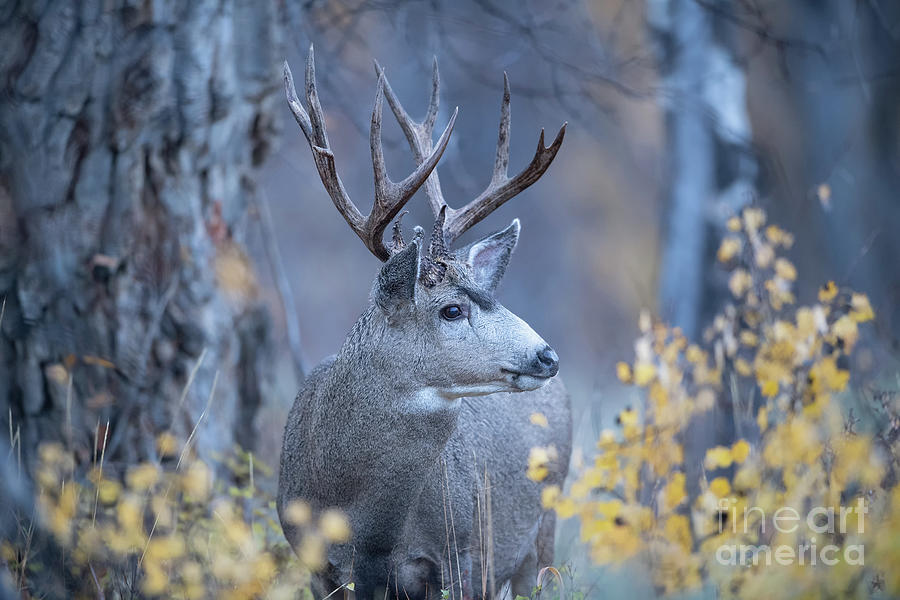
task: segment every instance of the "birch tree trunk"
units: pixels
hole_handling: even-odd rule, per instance
[[[725,219],[751,201],[755,188],[757,165],[751,149],[752,135],[746,104],[746,76],[735,54],[735,42],[730,29],[719,27],[710,11],[695,0],[648,0],[648,23],[656,51],[664,96],[663,101],[667,129],[668,191],[664,249],[660,277],[660,308],[667,321],[682,328],[689,337],[696,338],[704,325],[704,318],[718,310],[722,285],[708,267],[714,259],[716,245]]]
[[[0,290],[0,412],[20,433],[25,453],[42,441],[68,438],[83,460],[89,459],[97,432],[108,438],[106,457],[130,460],[155,457],[155,434],[169,428],[185,437],[210,401],[196,440],[201,453],[253,443],[253,418],[264,381],[269,324],[256,293],[253,272],[242,245],[253,188],[253,167],[261,162],[272,140],[279,85],[280,42],[275,4],[248,1],[124,2],[49,0],[42,2],[5,3],[0,12],[0,34],[6,48],[0,56]],[[182,403],[182,392],[195,369],[196,374]]]
[[[668,322],[681,328],[690,340],[698,340],[710,317],[721,308],[727,290],[723,274],[715,268],[716,247],[727,217],[740,211],[753,197],[758,166],[751,150],[752,135],[746,104],[746,78],[735,54],[734,32],[716,20],[713,14],[697,0],[647,0],[647,20],[656,50],[662,86],[667,131],[668,197],[664,203],[667,208],[659,293],[661,313]],[[702,471],[702,460],[706,449],[718,443],[730,443],[734,436],[734,411],[724,400],[708,413],[696,416],[684,435],[687,479],[694,494]]]

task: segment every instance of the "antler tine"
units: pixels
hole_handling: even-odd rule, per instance
[[[442,209],[446,207],[444,230],[447,245],[451,244],[463,233],[504,203],[537,181],[546,171],[560,149],[565,134],[567,123],[563,124],[550,147],[544,147],[544,130],[542,129],[535,154],[528,166],[513,178],[508,177],[510,133],[510,104],[511,96],[508,76],[504,72],[504,89],[496,153],[491,180],[487,188],[476,198],[460,209],[453,209],[446,205],[441,189],[437,171],[433,171],[425,185],[426,194],[434,216],[438,218]],[[379,78],[384,80],[384,94],[401,127],[418,163],[430,151],[433,123],[438,110],[439,78],[436,58],[433,65],[432,92],[426,117],[419,123],[413,121],[405,111],[384,75],[384,71],[376,60],[375,68]]]
[[[439,96],[440,80],[438,66],[437,57],[433,55],[432,89],[426,116],[423,120],[423,126],[430,135],[432,131],[439,108]]]
[[[491,181],[488,186],[480,195],[463,207],[450,212],[445,226],[447,243],[452,244],[460,235],[480,221],[504,203],[537,181],[546,171],[560,149],[568,123],[563,124],[550,147],[544,147],[544,130],[541,131],[536,151],[530,163],[522,171],[512,178],[508,178],[510,124],[510,92],[508,76],[504,72],[504,92],[501,108],[501,117],[498,135],[497,149]]]
[[[386,201],[389,193],[391,181],[386,171],[381,135],[384,77],[379,75],[370,126],[370,141],[375,183],[375,199],[377,204],[379,200]]]
[[[324,114],[318,96],[315,77],[314,50],[311,44],[306,66],[306,109],[302,104],[297,95],[291,71],[285,60],[284,67],[284,83],[288,103],[294,117],[309,143],[319,175],[335,206],[353,230],[371,252],[381,260],[388,260],[390,253],[383,240],[384,231],[390,222],[429,177],[447,146],[457,115],[455,111],[434,148],[429,144],[428,150],[416,159],[417,167],[413,173],[398,183],[391,181],[386,172],[381,141],[381,119],[385,80],[380,76],[373,112],[370,139],[375,177],[375,199],[372,211],[365,218],[349,197],[337,172],[334,157],[329,145]]]
[[[429,147],[427,157],[421,160],[416,156],[418,165],[415,171],[402,181],[398,183],[391,181],[386,171],[384,160],[381,133],[383,99],[387,87],[383,70],[379,75],[376,97],[373,110],[370,132],[370,138],[375,180],[375,203],[367,221],[371,243],[376,246],[383,245],[381,238],[386,227],[394,217],[429,177],[433,172],[448,143],[459,109],[454,111],[444,131],[433,149]]]
[[[310,116],[312,128],[317,145],[323,148],[330,148],[326,131],[324,114],[319,100],[316,83],[315,72],[314,47],[311,43],[308,54],[306,68],[306,93],[308,105],[310,108]]]
[[[497,147],[493,172],[491,180],[492,186],[506,178],[508,174],[509,154],[509,146],[510,140],[509,136],[510,124],[510,104],[511,96],[508,75],[504,70],[504,91],[501,106],[501,118],[498,135]]]
[[[439,106],[439,77],[436,56],[433,63],[432,91],[426,115],[422,122],[416,122],[406,112],[389,83],[383,69],[378,62],[374,61],[376,73],[384,82],[384,93],[389,105],[397,120],[408,142],[417,164],[422,162],[432,149],[432,138],[434,125]],[[446,205],[441,188],[438,172],[435,168],[427,179],[424,187],[427,199],[436,218],[442,206]],[[458,110],[458,106],[454,111],[454,120]]]
[[[312,137],[312,129],[309,115],[305,110],[299,100],[296,91],[291,70],[286,59],[283,64],[283,76],[285,91],[290,109],[295,119],[303,132],[309,143],[315,143]]]
[[[337,173],[334,158],[329,146],[322,109],[318,99],[315,77],[313,46],[310,47],[306,68],[306,96],[309,112],[304,109],[297,95],[291,70],[287,62],[284,63],[284,84],[289,106],[295,119],[303,132],[311,148],[319,175],[336,208],[357,235],[363,238],[362,231],[365,219],[349,197]]]

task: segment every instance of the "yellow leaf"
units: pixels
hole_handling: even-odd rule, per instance
[[[741,221],[738,217],[730,217],[727,222],[726,225],[729,231],[736,232],[740,231],[742,226]]]
[[[285,520],[294,525],[303,525],[309,522],[311,515],[311,508],[307,503],[300,500],[292,500],[285,509],[284,514]]]
[[[733,295],[738,298],[742,297],[750,287],[752,283],[752,279],[749,273],[743,269],[737,269],[732,274],[729,280],[728,286]]]
[[[722,446],[717,446],[707,450],[705,460],[705,465],[707,469],[726,468],[732,464],[733,460],[731,450]]]
[[[743,214],[744,223],[747,229],[751,231],[757,230],[765,224],[766,218],[765,212],[762,209],[753,207],[745,208]]]
[[[350,539],[351,531],[349,521],[346,516],[342,511],[335,509],[328,509],[320,516],[319,528],[326,540],[333,543],[342,543],[346,542]]]
[[[209,467],[203,462],[198,460],[192,462],[187,469],[180,481],[181,486],[184,492],[190,495],[193,500],[200,501],[206,498],[211,490],[213,479],[211,471]]]
[[[173,534],[171,535],[154,537],[148,542],[145,554],[148,560],[159,561],[170,560],[182,556],[185,550],[184,540],[178,535]]]
[[[325,542],[321,536],[314,532],[308,532],[302,537],[299,550],[297,552],[298,557],[303,565],[309,569],[315,571],[321,569],[324,564],[326,556],[326,551]]]
[[[812,367],[810,371],[810,377],[814,384],[814,390],[819,392],[824,391],[821,387],[822,381],[829,389],[837,391],[843,391],[848,383],[850,375],[849,371],[838,368],[835,358],[828,357]]]
[[[142,509],[135,499],[127,497],[119,501],[116,506],[117,514],[117,519],[122,529],[128,531],[133,531],[142,530],[143,526],[142,519]]]
[[[743,463],[749,455],[750,451],[750,446],[746,440],[739,440],[733,444],[731,451],[731,455],[734,461],[738,463]]]
[[[758,336],[754,332],[747,330],[743,330],[740,334],[740,339],[741,343],[749,347],[753,347],[757,346],[758,342]]]
[[[121,486],[118,482],[105,479],[100,481],[98,495],[100,502],[107,504],[113,504],[119,496],[121,490]]]
[[[543,488],[541,494],[541,503],[543,508],[548,509],[553,508],[560,496],[561,491],[558,485],[550,485]]]
[[[849,315],[844,315],[836,321],[832,327],[833,333],[844,342],[844,348],[846,352],[850,352],[858,338],[858,331],[857,322],[852,319]]]
[[[819,289],[818,296],[819,301],[825,303],[829,302],[836,297],[838,290],[833,280],[829,282]]]
[[[874,311],[873,311],[868,298],[865,294],[854,293],[851,298],[851,308],[850,315],[853,320],[858,323],[868,321],[874,318]]]
[[[563,519],[572,517],[576,511],[575,503],[569,498],[562,498],[554,507],[558,516]]]
[[[149,489],[157,482],[159,475],[157,467],[151,463],[143,463],[129,470],[126,476],[126,481],[129,488],[138,491],[143,491]]]
[[[657,381],[652,384],[649,395],[650,399],[658,409],[665,406],[668,401],[668,395],[664,387]]]
[[[740,490],[757,490],[760,486],[761,482],[761,478],[759,470],[755,468],[745,466],[738,470],[734,477],[733,488]]]
[[[780,245],[786,248],[790,248],[792,245],[794,240],[793,235],[774,225],[769,225],[766,229],[766,236],[770,242],[776,245]]]
[[[688,361],[695,364],[700,362],[704,360],[705,354],[700,348],[700,347],[692,343],[687,349],[685,355]]]
[[[765,406],[760,408],[758,413],[756,421],[761,432],[766,430],[768,426],[768,410]]]
[[[648,385],[654,378],[656,374],[656,368],[652,363],[644,362],[638,362],[634,368],[634,383],[642,387]]]
[[[755,260],[758,267],[767,269],[775,258],[775,253],[773,247],[768,244],[760,244],[756,249]]]
[[[794,281],[797,276],[797,271],[793,264],[783,258],[778,258],[775,262],[775,271],[777,275],[783,279],[790,281]]]
[[[630,408],[626,408],[626,409],[620,412],[617,419],[617,423],[624,427],[637,425],[638,421],[638,417],[636,411]]]
[[[547,465],[551,460],[555,460],[556,456],[556,452],[554,447],[535,447],[531,448],[528,459],[528,464],[526,476],[533,481],[539,482],[546,478],[549,473]]]
[[[779,385],[777,381],[772,380],[768,380],[763,382],[761,386],[761,392],[763,396],[768,397],[773,397],[778,394],[779,389]]]
[[[530,415],[530,422],[535,425],[545,428],[549,426],[547,417],[543,413],[535,412]]]
[[[708,388],[704,388],[699,391],[696,398],[696,408],[700,411],[706,411],[712,409],[716,401],[716,397],[713,391]]]
[[[823,183],[817,186],[816,193],[817,197],[824,208],[828,209],[830,207],[831,191],[830,185],[826,183]]]
[[[158,436],[156,441],[157,445],[157,449],[161,457],[170,457],[175,455],[177,448],[177,441],[174,435],[169,432],[163,432]]]
[[[666,510],[672,510],[681,504],[687,496],[685,487],[686,477],[684,473],[678,472],[673,475],[671,480],[666,486],[664,490],[663,495]]]
[[[717,257],[719,261],[724,263],[729,261],[736,256],[741,249],[741,240],[736,237],[725,237],[723,240],[718,250]]]
[[[686,554],[691,552],[692,540],[689,523],[687,517],[683,515],[672,515],[666,521],[664,528],[665,535],[667,539],[680,546]]]
[[[731,489],[729,481],[724,477],[717,477],[709,484],[709,491],[719,498],[725,497],[730,493]]]
[[[155,596],[161,594],[165,589],[169,581],[165,571],[159,566],[151,562],[146,562],[143,567],[143,576],[141,586],[144,592],[150,596]]]
[[[632,374],[630,366],[624,362],[618,362],[616,365],[616,371],[618,379],[623,383],[628,384],[632,382]]]
[[[805,338],[814,335],[816,331],[815,315],[812,309],[806,307],[802,307],[797,309],[796,317],[798,334]]]

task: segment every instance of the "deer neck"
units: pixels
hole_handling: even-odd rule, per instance
[[[356,324],[335,359],[326,384],[328,392],[320,396],[317,418],[333,438],[324,450],[323,463],[328,465],[328,473],[321,473],[325,477],[342,479],[341,487],[352,495],[350,507],[392,506],[392,515],[379,514],[378,529],[397,530],[427,481],[433,475],[442,451],[456,427],[461,400],[444,398],[434,389],[420,385],[421,378],[416,375],[417,366],[399,360],[391,353],[386,324],[378,309],[373,307],[366,311]]]

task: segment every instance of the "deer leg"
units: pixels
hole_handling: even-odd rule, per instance
[[[537,574],[540,568],[552,565],[554,552],[555,526],[556,519],[554,513],[549,512],[543,514],[538,525],[534,542],[520,562],[517,571],[510,580],[510,595],[513,599],[518,595],[530,598],[533,590],[537,584]]]
[[[530,599],[535,584],[538,565],[536,548],[531,548],[527,555],[522,558],[518,569],[510,580],[510,595],[513,599],[518,596],[523,596]]]

